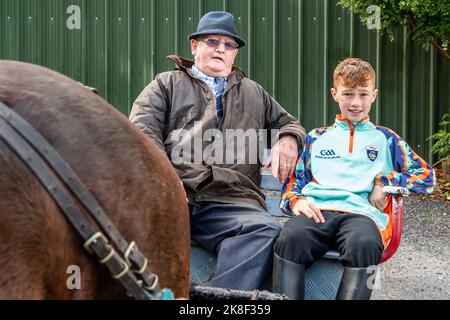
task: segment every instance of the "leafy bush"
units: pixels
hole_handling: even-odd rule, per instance
[[[373,11],[367,9],[373,5],[379,6],[381,15],[380,28],[382,33],[387,33],[392,41],[394,38],[394,32],[397,27],[406,25],[412,36],[412,38],[428,50],[430,44],[440,52],[446,59],[450,61],[450,57],[449,53],[450,47],[450,0],[343,0],[338,0],[338,2],[343,8],[348,8],[360,16],[362,22],[365,23],[373,18]]]
[[[445,158],[450,157],[450,133],[447,129],[450,124],[450,113],[444,115],[442,121],[438,125],[444,128],[441,129],[436,133],[432,135],[429,139],[436,140],[431,149],[432,153],[437,155],[441,159]]]
[[[442,164],[442,168],[443,178],[446,183],[444,186],[450,186],[450,133],[448,129],[450,125],[450,113],[444,115],[442,120],[439,125],[443,128],[429,138],[430,139],[436,140],[432,147],[431,151],[438,156],[440,160],[434,165],[436,165],[441,162]],[[445,193],[448,201],[450,199],[450,190]]]

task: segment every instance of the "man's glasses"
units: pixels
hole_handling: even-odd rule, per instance
[[[215,38],[209,38],[205,39],[199,40],[207,44],[209,47],[217,49],[221,43],[223,43],[226,50],[229,51],[233,50],[238,49],[239,45],[239,44],[233,41],[223,41],[219,39]]]

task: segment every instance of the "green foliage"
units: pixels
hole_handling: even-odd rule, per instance
[[[439,159],[444,159],[442,158],[450,157],[450,133],[447,129],[450,125],[450,113],[444,115],[442,121],[438,124],[443,128],[429,138],[437,141],[433,145],[431,150],[434,154],[438,155]]]
[[[369,6],[374,5],[378,6],[381,11],[381,32],[388,34],[391,40],[394,40],[394,32],[397,27],[406,25],[414,40],[421,44],[427,50],[430,44],[438,50],[444,57],[450,61],[450,0],[349,0],[338,0],[338,2],[343,8],[348,8],[360,16],[362,22],[365,23],[373,17],[373,13],[367,10]]]

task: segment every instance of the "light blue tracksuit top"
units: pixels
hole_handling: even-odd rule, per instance
[[[389,222],[389,216],[378,210],[369,203],[368,198],[375,184],[381,187],[386,186],[401,186],[418,193],[431,193],[435,184],[435,177],[432,168],[423,160],[392,130],[372,124],[367,117],[359,122],[353,123],[338,115],[333,126],[312,130],[307,136],[304,148],[299,157],[294,174],[284,183],[280,208],[285,214],[292,214],[291,209],[299,199],[306,199],[312,202],[320,209],[362,214],[372,218],[381,231],[385,230]]]

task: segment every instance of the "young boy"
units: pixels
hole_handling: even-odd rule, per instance
[[[297,163],[295,173],[285,182],[282,191],[281,211],[294,216],[287,221],[275,245],[274,256],[273,286],[275,292],[284,293],[294,299],[302,299],[304,295],[304,270],[329,250],[336,249],[340,252],[344,273],[337,295],[337,299],[370,299],[371,289],[366,284],[371,274],[368,267],[377,265],[390,238],[391,232],[388,215],[382,212],[387,205],[387,195],[382,191],[382,186],[401,186],[418,193],[432,193],[435,183],[435,177],[432,168],[423,160],[394,132],[390,129],[372,124],[369,120],[369,112],[378,92],[375,88],[375,72],[370,64],[360,59],[348,58],[339,64],[334,71],[334,81],[331,95],[338,104],[341,112],[336,118],[334,126],[312,130],[307,136],[305,146]]]

